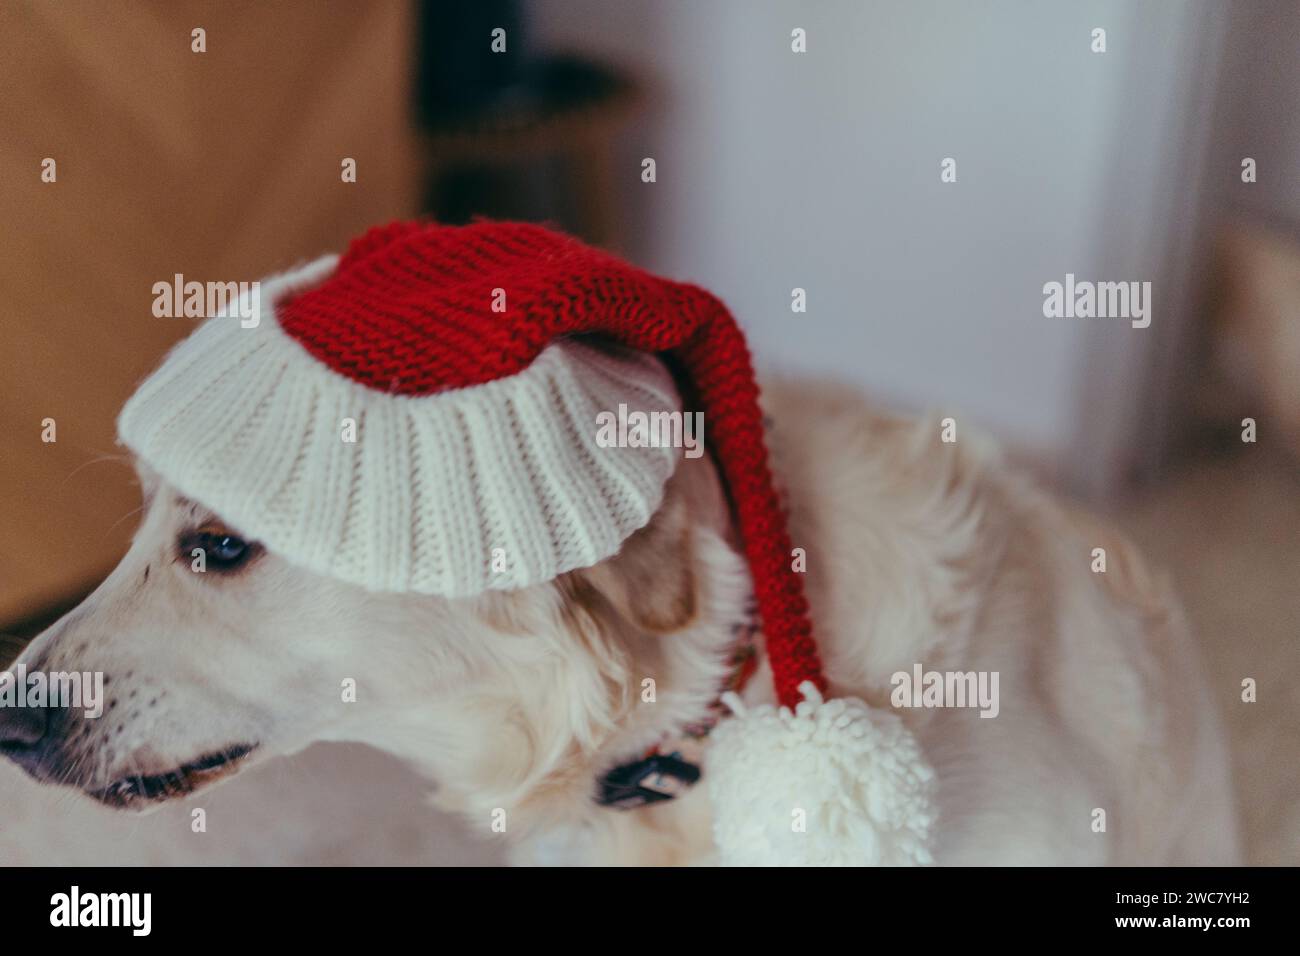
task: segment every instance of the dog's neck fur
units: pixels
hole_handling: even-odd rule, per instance
[[[598,778],[704,718],[732,669],[729,659],[748,616],[752,590],[748,570],[731,537],[729,513],[707,470],[682,468],[670,484],[664,503],[651,525],[630,540],[617,558],[538,588],[483,599],[483,613],[502,635],[492,654],[493,676],[484,686],[447,704],[475,712],[474,720],[447,720],[438,727],[411,728],[385,745],[413,762],[439,784],[434,802],[467,818],[472,828],[506,837],[524,861],[575,862],[617,858],[625,862],[684,862],[702,859],[712,850],[703,782],[671,801],[625,811],[601,806],[594,801]],[[747,697],[763,697],[768,678],[761,663]],[[628,860],[629,847],[656,854],[654,860]],[[631,831],[654,828],[654,840],[633,839]],[[448,727],[459,728],[460,737],[448,740]]]

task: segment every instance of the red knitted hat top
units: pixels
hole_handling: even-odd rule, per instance
[[[750,570],[779,702],[791,708],[803,698],[797,687],[806,679],[825,690],[800,575],[791,568],[791,543],[768,465],[756,381],[744,337],[725,305],[697,286],[662,279],[568,237],[532,224],[480,222],[458,227],[421,223],[398,223],[372,230],[353,242],[328,279],[277,306],[279,326],[328,368],[369,388],[390,394],[420,396],[487,383],[521,372],[551,343],[564,336],[593,332],[640,351],[671,353],[709,427],[711,446],[733,501]],[[493,310],[504,293],[506,309]]]

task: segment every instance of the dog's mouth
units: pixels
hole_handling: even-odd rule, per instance
[[[130,808],[149,803],[158,803],[190,794],[236,772],[239,767],[256,748],[257,744],[238,744],[207,754],[165,773],[148,775],[131,775],[120,778],[104,787],[85,791],[91,796],[107,805],[119,808]]]

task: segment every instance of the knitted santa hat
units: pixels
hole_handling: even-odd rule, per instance
[[[660,278],[535,224],[481,222],[461,227],[405,222],[369,231],[346,250],[261,285],[259,314],[250,323],[218,315],[179,345],[127,403],[118,422],[121,440],[170,482],[292,562],[376,590],[415,591],[454,597],[535,584],[611,557],[655,513],[680,451],[648,444],[610,449],[597,445],[597,416],[624,403],[648,412],[681,408],[675,382],[655,353],[669,354],[708,429],[711,447],[731,497],[752,578],[776,694],[788,724],[797,708],[813,714],[825,687],[799,574],[791,568],[791,544],[767,462],[757,387],[744,337],[723,303],[701,288]]]

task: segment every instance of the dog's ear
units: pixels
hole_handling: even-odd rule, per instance
[[[542,588],[489,592],[476,599],[477,614],[493,628],[508,634],[526,634],[538,630],[547,614],[558,612],[563,615],[582,613],[596,619],[607,617],[611,610],[645,632],[670,633],[683,629],[693,621],[698,607],[689,510],[684,500],[667,497],[648,525],[629,537],[618,554],[592,567],[567,573]]]
[[[620,615],[647,632],[666,634],[682,630],[694,623],[701,606],[703,585],[696,547],[703,529],[709,529],[724,537],[731,536],[729,508],[711,460],[706,456],[693,459],[682,457],[667,485],[662,504],[647,526],[630,536],[616,556],[579,573],[583,582],[602,596]]]
[[[642,630],[665,634],[682,630],[694,621],[698,608],[697,584],[689,506],[671,487],[663,503],[648,525],[631,535],[616,556],[578,574],[587,587],[597,592],[622,616]]]
[[[702,598],[696,547],[701,529],[709,528],[725,538],[731,537],[728,505],[711,461],[706,457],[694,460],[683,457],[666,487],[663,501],[648,525],[631,535],[616,555],[592,567],[568,573],[554,582],[549,592],[567,612],[579,611],[605,619],[611,611],[642,631],[658,634],[675,633],[693,624],[699,612]],[[494,592],[480,600],[480,612],[490,625],[508,633],[527,633],[536,626],[528,615],[537,603],[523,600],[528,592]]]

